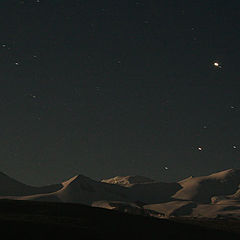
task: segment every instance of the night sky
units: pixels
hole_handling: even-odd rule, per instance
[[[97,179],[121,175],[142,175],[162,181],[173,181],[193,175],[203,175],[229,168],[240,168],[240,84],[239,80],[240,36],[240,2],[236,0],[212,0],[208,1],[192,0],[55,0],[1,0],[0,8],[0,171],[28,184],[38,185],[59,182],[79,173]]]

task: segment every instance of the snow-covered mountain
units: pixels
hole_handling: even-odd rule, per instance
[[[178,182],[170,183],[158,182],[142,176],[118,176],[113,178],[96,181],[82,175],[75,176],[59,184],[40,187],[35,187],[26,185],[15,180],[0,172],[0,195],[2,199],[4,198],[21,200],[54,201],[80,203],[100,207],[140,214],[147,214],[162,217],[182,216],[199,217],[209,217],[213,218],[220,217],[240,217],[240,191],[239,187],[240,181],[240,170],[229,169],[206,176],[196,177],[189,177]]]
[[[211,202],[211,197],[221,195],[226,195],[235,193],[240,183],[240,170],[229,169],[224,171],[212,174],[207,176],[195,177],[191,177],[178,182],[181,185],[182,189],[176,192],[173,196],[174,199],[189,200],[195,201],[201,203],[207,203]]]
[[[102,180],[101,182],[123,186],[129,190],[127,190],[129,198],[133,201],[140,201],[148,203],[155,203],[164,202],[170,200],[172,195],[178,191],[181,187],[180,184],[176,183],[171,183],[157,182],[149,178],[148,178],[141,176],[118,176],[113,178]]]

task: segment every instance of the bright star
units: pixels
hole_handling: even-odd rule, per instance
[[[222,67],[218,62],[214,62],[213,64],[215,67],[222,68]]]

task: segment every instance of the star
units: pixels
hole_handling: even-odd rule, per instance
[[[222,68],[222,67],[218,62],[214,62],[213,65],[218,68]]]
[[[15,65],[19,65],[19,62],[15,62]]]

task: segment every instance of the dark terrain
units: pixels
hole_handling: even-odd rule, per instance
[[[233,228],[230,220],[222,221],[219,225],[219,221],[213,222],[216,220],[206,221],[203,225],[200,221],[179,219],[171,220],[164,220],[148,217],[127,214],[109,210],[91,207],[79,204],[22,201],[4,200],[0,200],[0,219],[1,233],[4,239],[50,239],[54,238],[61,239],[123,239],[127,238],[138,239],[226,239],[240,239],[240,235],[237,229],[240,225],[240,221],[235,221]]]

